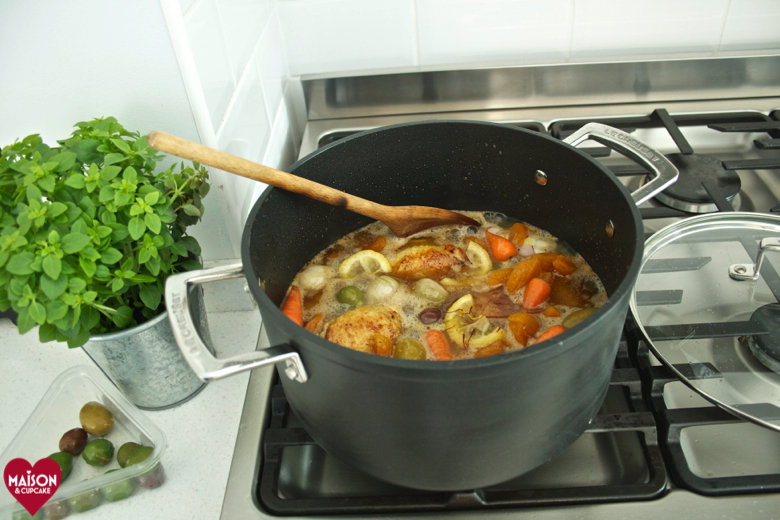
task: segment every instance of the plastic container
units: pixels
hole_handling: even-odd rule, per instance
[[[113,384],[95,367],[77,366],[62,373],[53,383],[20,431],[0,457],[0,468],[4,468],[11,459],[23,458],[32,463],[59,451],[59,440],[66,431],[80,427],[79,411],[86,402],[98,401],[114,414],[114,428],[104,437],[114,445],[114,455],[108,465],[97,467],[89,466],[80,455],[73,458],[73,470],[50,499],[33,518],[51,519],[60,518],[93,508],[110,501],[106,496],[120,499],[130,492],[129,498],[144,493],[162,484],[165,478],[161,460],[167,445],[163,432],[158,428],[117,390]],[[116,453],[123,443],[132,442],[153,447],[153,453],[141,463],[122,469],[116,461]],[[4,485],[0,487],[0,520],[22,518],[29,518],[29,514],[8,491]]]

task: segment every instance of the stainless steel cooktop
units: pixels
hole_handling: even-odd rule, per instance
[[[437,496],[395,488],[361,475],[335,460],[306,438],[286,405],[273,369],[255,369],[250,379],[221,518],[329,517],[428,518],[439,516],[517,518],[780,518],[780,434],[727,415],[669,376],[628,324],[625,342],[621,346],[609,394],[594,426],[564,454],[533,472],[496,488]],[[309,119],[301,145],[300,156],[357,131],[398,123],[435,119],[481,120],[511,124],[564,137],[585,120],[597,120],[622,127],[665,154],[680,154],[683,160],[699,154],[727,180],[693,181],[712,200],[696,201],[703,194],[671,194],[684,200],[682,204],[653,200],[640,206],[648,236],[670,223],[692,215],[694,211],[737,210],[766,213],[780,211],[780,121],[780,56],[567,65],[373,75],[344,78],[309,78],[304,81]],[[603,152],[595,143],[588,150],[632,188],[643,181],[644,174],[624,158]],[[269,346],[262,329],[257,348]]]

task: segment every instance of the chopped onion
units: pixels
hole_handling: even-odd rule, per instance
[[[537,238],[530,244],[534,246],[535,252],[540,253],[552,251],[556,251],[558,246],[557,241],[553,240],[549,240],[540,238]],[[526,239],[525,244],[529,244],[529,239]]]
[[[508,237],[509,231],[509,230],[494,226],[492,226],[487,229],[487,231],[495,235],[502,236],[500,237],[506,238]]]
[[[382,275],[371,282],[366,289],[365,293],[367,298],[370,303],[378,303],[386,300],[397,290],[400,285],[398,281],[391,277],[386,275]]]
[[[435,281],[428,278],[423,278],[416,283],[414,289],[414,293],[426,299],[436,303],[440,303],[444,301],[449,294],[447,290]]]
[[[334,274],[330,267],[320,265],[316,265],[308,268],[303,271],[299,280],[299,283],[302,288],[306,290],[318,290],[323,288],[327,283],[329,278]]]
[[[535,254],[535,250],[533,245],[527,244],[525,244],[520,247],[519,252],[520,255],[525,257],[534,255]]]

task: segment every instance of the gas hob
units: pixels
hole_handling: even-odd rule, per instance
[[[298,424],[272,369],[255,369],[250,380],[222,513],[222,518],[329,517],[429,518],[438,516],[523,518],[713,518],[780,518],[780,434],[730,415],[689,390],[655,359],[628,316],[607,399],[590,429],[560,456],[528,474],[491,488],[453,493],[430,493],[399,488],[362,475],[324,452]],[[355,132],[398,123],[436,119],[481,120],[513,125],[563,138],[587,122],[597,121],[626,130],[671,158],[683,172],[675,188],[639,207],[648,237],[669,224],[700,213],[735,210],[764,213],[780,211],[780,57],[772,57],[574,65],[379,75],[345,78],[311,78],[304,81],[309,117],[299,157]],[[632,192],[644,182],[646,172],[628,160],[593,143],[581,147],[615,173]],[[262,329],[257,348],[269,346]]]

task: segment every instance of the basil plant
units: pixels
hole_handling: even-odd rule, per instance
[[[37,134],[3,147],[0,153],[0,312],[12,308],[18,315],[17,326],[22,335],[38,324],[41,342],[56,340],[75,347],[85,344],[91,334],[109,333],[135,326],[164,312],[163,294],[166,277],[173,273],[200,268],[200,247],[196,239],[186,235],[186,228],[197,223],[204,213],[202,198],[209,192],[208,173],[201,165],[176,164],[163,171],[155,172],[157,162],[162,158],[138,133],[127,131],[112,117],[77,123],[71,137],[58,142],[58,147],[48,147]]]

